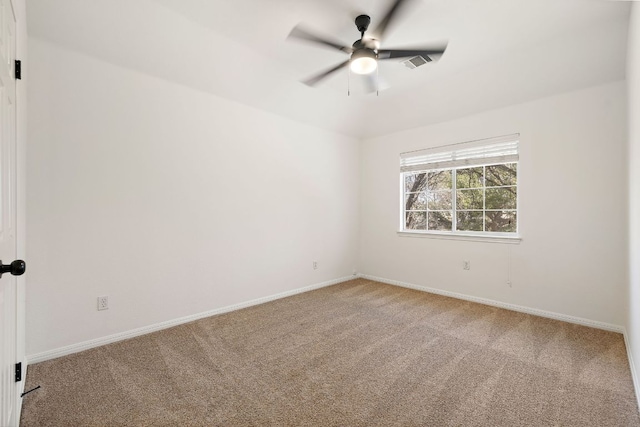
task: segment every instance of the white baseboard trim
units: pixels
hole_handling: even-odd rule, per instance
[[[422,286],[399,281],[382,278],[364,274],[358,274],[359,277],[374,281],[435,294],[497,307],[509,310],[567,322],[590,327],[614,332],[623,333],[625,329],[621,326],[572,316],[533,308],[497,301],[485,298],[471,296],[459,293]]]
[[[261,304],[302,293],[330,286],[357,278],[357,274],[340,278],[264,297],[187,316],[139,328],[83,342],[27,356],[26,359],[29,365],[53,359],[108,344],[154,332],[215,315],[226,313]]]
[[[637,402],[639,409],[640,407],[640,383],[635,366],[632,352],[631,347],[626,329],[625,327],[623,333],[628,359],[631,374],[634,388]]]

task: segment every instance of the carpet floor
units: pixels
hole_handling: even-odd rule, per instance
[[[229,313],[29,366],[25,390],[41,384],[41,389],[24,396],[21,426],[477,426],[640,426],[640,420],[623,339],[619,334],[359,279]]]

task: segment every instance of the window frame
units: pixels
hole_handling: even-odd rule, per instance
[[[446,239],[481,241],[489,241],[501,243],[519,243],[522,239],[520,234],[521,230],[520,199],[521,174],[519,157],[517,160],[498,161],[489,163],[460,165],[441,168],[430,168],[400,171],[399,175],[400,201],[400,217],[398,235],[405,237],[426,237]],[[412,210],[406,210],[406,195],[412,193],[406,191],[405,175],[413,174],[426,173],[446,170],[451,170],[451,214],[452,230],[422,230],[406,229],[406,214]],[[515,212],[516,218],[515,231],[511,232],[477,231],[457,231],[458,216],[459,212],[480,211],[473,209],[458,210],[457,189],[458,170],[473,168],[475,167],[483,167],[483,180],[482,184],[483,202],[482,214],[483,218],[483,231],[486,226],[486,213],[493,211],[508,211]],[[485,179],[487,167],[506,164],[516,164],[516,204],[515,209],[486,209],[486,192],[488,187]],[[423,192],[427,199],[427,205],[424,210],[426,218],[426,228],[428,228],[428,196],[429,192],[427,183]],[[510,185],[508,186],[498,186],[494,188],[502,188],[515,187]],[[438,147],[446,150],[448,147]]]

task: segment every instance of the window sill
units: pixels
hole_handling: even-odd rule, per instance
[[[439,239],[456,240],[469,241],[493,243],[512,244],[519,244],[522,239],[519,235],[481,235],[470,233],[452,233],[431,231],[427,232],[415,231],[398,231],[397,234],[401,237],[409,237],[428,238]]]

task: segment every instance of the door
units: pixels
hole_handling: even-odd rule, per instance
[[[16,95],[16,87],[14,75],[14,65],[16,46],[15,34],[16,22],[14,10],[11,0],[0,0],[0,259],[6,265],[16,259],[16,109],[15,105]],[[1,369],[0,426],[10,426],[17,425],[18,385],[15,381],[15,374],[17,334],[17,303],[16,278],[11,274],[3,274],[0,278],[0,363]]]

